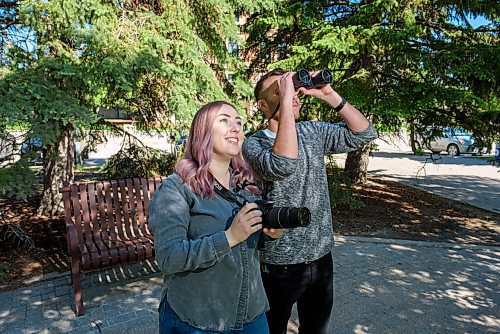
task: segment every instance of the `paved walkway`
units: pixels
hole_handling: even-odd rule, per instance
[[[369,238],[337,237],[335,249],[335,301],[332,333],[500,333],[500,247],[488,246],[478,246]],[[69,275],[63,274],[30,287],[0,294],[0,333],[157,333],[157,310],[162,280],[154,263],[145,263],[84,275],[83,284],[86,315],[76,318],[72,310],[73,305]],[[295,313],[289,324],[289,334],[297,332],[297,321]]]
[[[500,333],[500,246],[480,246],[369,238],[337,237],[334,251],[335,271],[335,301],[332,333]],[[0,294],[0,333],[101,333],[105,334],[124,333],[157,333],[157,311],[162,280],[154,261],[83,275],[84,300],[87,312],[83,317],[75,317],[69,273],[65,273],[50,277],[30,287]],[[371,173],[386,177],[497,212],[500,207],[500,174],[497,169],[480,160],[462,157],[452,158],[444,155],[438,163],[428,162],[422,170],[426,157],[418,157],[400,152],[377,152],[369,165]],[[295,312],[289,324],[289,334],[297,333],[297,318]]]
[[[435,194],[444,197],[459,201],[494,212],[500,213],[500,168],[480,159],[469,156],[452,157],[442,154],[433,156],[434,160],[431,159],[429,154],[417,156],[408,152],[394,151],[386,151],[382,152],[375,152],[369,163],[369,173],[412,186]]]

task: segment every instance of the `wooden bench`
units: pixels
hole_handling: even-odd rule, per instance
[[[131,179],[116,181],[106,181],[90,183],[74,184],[60,189],[63,197],[72,280],[77,316],[85,314],[79,273],[122,264],[154,258],[153,236],[147,224],[148,212],[148,203],[153,193],[166,177]]]

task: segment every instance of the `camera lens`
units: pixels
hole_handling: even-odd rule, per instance
[[[310,210],[304,207],[303,208],[299,208],[298,218],[299,218],[298,220],[301,226],[305,226],[309,225],[311,217]]]
[[[291,207],[275,207],[269,210],[268,210],[263,213],[263,223],[265,227],[274,228],[289,228],[304,227],[309,225],[311,216],[308,208],[304,207],[299,208]]]
[[[304,227],[310,224],[310,213],[309,209],[305,207],[300,207],[302,208],[286,208],[288,211],[288,221],[290,226],[297,227]]]

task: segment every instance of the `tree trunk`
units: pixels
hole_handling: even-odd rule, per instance
[[[413,153],[415,154],[417,149],[416,145],[415,144],[415,133],[413,128],[411,128],[410,131],[410,145]]]
[[[61,137],[58,144],[49,147],[47,150],[44,163],[44,168],[45,172],[42,196],[39,208],[37,214],[45,216],[57,216],[63,213],[63,209],[62,196],[59,190],[66,183],[72,182],[74,177],[74,150],[73,139],[71,129],[67,128],[62,131]]]
[[[355,151],[348,153],[344,168],[347,176],[354,183],[363,183],[367,181],[367,171],[369,160],[369,155],[371,150],[371,146],[372,145],[368,144]]]

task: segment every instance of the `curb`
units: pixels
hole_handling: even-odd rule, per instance
[[[403,239],[389,239],[374,237],[363,237],[347,236],[335,234],[334,237],[335,242],[359,242],[363,243],[386,244],[393,244],[422,247],[433,248],[463,249],[479,250],[483,250],[500,251],[500,246],[492,245],[487,245],[465,244],[462,243],[458,244],[446,242],[439,242],[423,241]]]

